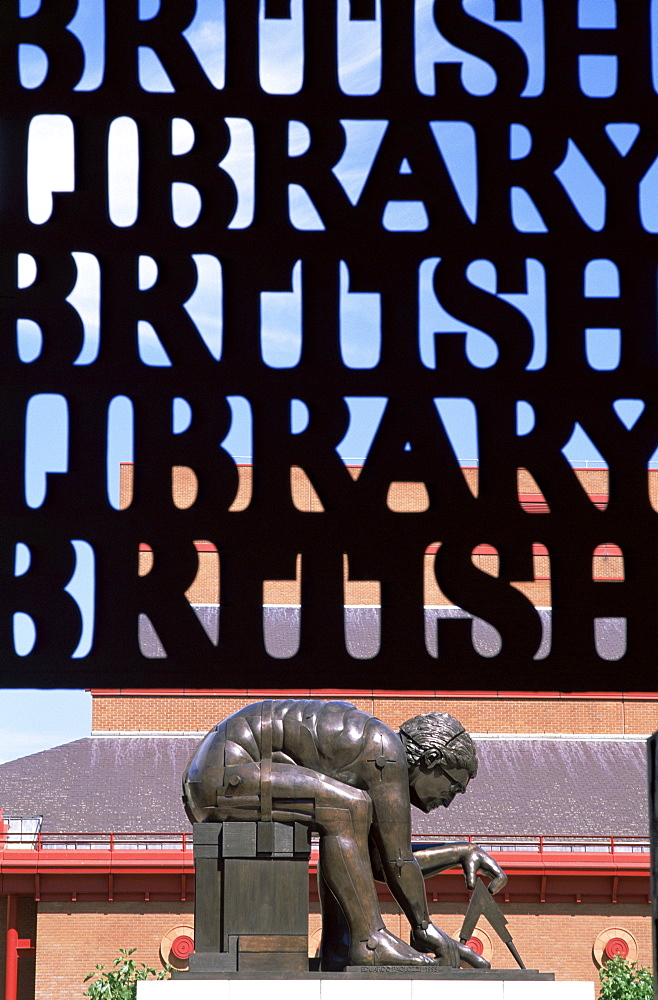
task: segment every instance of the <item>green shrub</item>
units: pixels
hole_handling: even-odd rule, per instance
[[[599,974],[601,985],[600,1000],[653,1000],[653,979],[651,971],[619,956],[615,956],[601,967]]]
[[[158,980],[166,979],[167,971],[163,970],[156,973],[156,969],[148,968],[143,962],[139,965],[130,957],[136,949],[119,949],[119,956],[112,962],[112,969],[106,971],[104,966],[100,964],[96,965],[95,971],[88,974],[84,979],[85,983],[93,980],[83,995],[89,997],[93,1000],[136,1000],[136,982],[152,977]]]

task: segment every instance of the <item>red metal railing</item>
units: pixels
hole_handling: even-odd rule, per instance
[[[510,836],[486,835],[465,835],[445,838],[449,841],[466,841],[477,844],[491,852],[557,853],[603,853],[613,855],[617,853],[649,853],[650,849],[649,837],[631,836],[601,836],[537,835]]]
[[[193,848],[193,836],[191,832],[152,833],[136,832],[95,832],[91,833],[71,832],[40,832],[32,835],[7,833],[5,841],[0,840],[0,852],[49,851],[100,851],[113,853],[128,851],[170,851],[191,853]],[[576,837],[568,835],[467,835],[442,838],[413,839],[415,844],[461,841],[477,843],[486,850],[498,853],[517,852],[543,854],[550,853],[649,854],[649,837],[627,836]]]
[[[109,832],[92,832],[88,833],[74,832],[40,832],[31,835],[23,833],[7,834],[5,843],[0,845],[0,852],[5,851],[80,851],[84,850],[113,852],[120,851],[175,851],[192,852],[193,844],[192,833]]]

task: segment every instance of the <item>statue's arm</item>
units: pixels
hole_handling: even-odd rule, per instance
[[[371,829],[371,861],[374,875],[385,880],[412,927],[427,925],[429,918],[423,876],[411,847],[411,808],[410,804],[407,760],[401,741],[386,725],[378,720],[373,720],[355,770],[359,785],[369,793],[373,809],[373,819]]]
[[[462,842],[460,843],[443,844],[414,851],[414,852],[424,879],[450,868],[462,866],[469,890],[474,887],[477,873],[481,872],[490,877],[489,891],[493,894],[501,890],[506,884],[509,878],[494,859],[476,844]]]
[[[381,870],[394,897],[407,917],[411,927],[411,945],[418,950],[435,954],[440,961],[452,967],[458,967],[462,959],[474,967],[488,968],[489,963],[466,946],[458,943],[432,923],[428,911],[423,875],[421,868],[411,848],[410,836],[411,832],[409,793],[405,770],[404,782],[395,787],[392,783],[382,780],[377,787],[369,789],[374,808],[374,819],[371,833],[377,849],[370,854],[377,870],[377,859],[381,864]]]
[[[372,839],[377,850],[371,852],[371,858],[379,862],[377,875],[384,878],[396,900],[407,917],[412,928],[427,926],[429,919],[423,876],[418,862],[411,848],[411,830],[408,788],[405,784],[382,780],[369,789],[373,805]]]

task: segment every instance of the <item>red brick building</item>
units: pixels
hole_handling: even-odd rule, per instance
[[[555,971],[557,978],[595,980],[605,941],[615,939],[644,965],[651,962],[648,851],[644,738],[658,726],[658,694],[613,693],[602,695],[516,692],[382,691],[322,692],[309,689],[294,694],[349,700],[395,726],[420,711],[446,710],[457,716],[476,737],[481,765],[476,782],[449,808],[425,816],[414,809],[413,832],[415,843],[470,837],[492,851],[511,877],[500,901],[526,966]],[[121,947],[136,947],[138,959],[159,967],[173,939],[193,926],[194,886],[190,829],[180,803],[180,775],[200,735],[225,715],[264,696],[281,696],[281,691],[93,691],[93,736],[0,766],[0,801],[4,810],[5,841],[0,852],[0,906],[9,914],[9,951],[19,938],[19,1000],[66,1000],[82,993],[82,979],[97,963],[110,961]],[[460,872],[449,872],[427,881],[428,900],[436,923],[451,933],[457,933],[469,898]],[[510,967],[511,958],[486,922],[475,933],[496,967]],[[309,951],[318,947],[320,917],[312,863],[310,875]],[[382,885],[382,906],[388,926],[400,935],[407,933],[398,908]]]

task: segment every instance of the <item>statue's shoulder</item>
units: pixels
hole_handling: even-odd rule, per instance
[[[272,701],[272,715],[277,718],[284,718],[290,714],[302,721],[310,723],[320,718],[326,719],[331,718],[341,719],[349,714],[361,711],[351,703],[337,700],[313,699],[292,699]]]
[[[365,750],[372,746],[389,748],[393,753],[402,748],[399,738],[389,725],[369,711],[347,703],[336,703],[336,713],[340,712],[344,739],[359,745]]]

